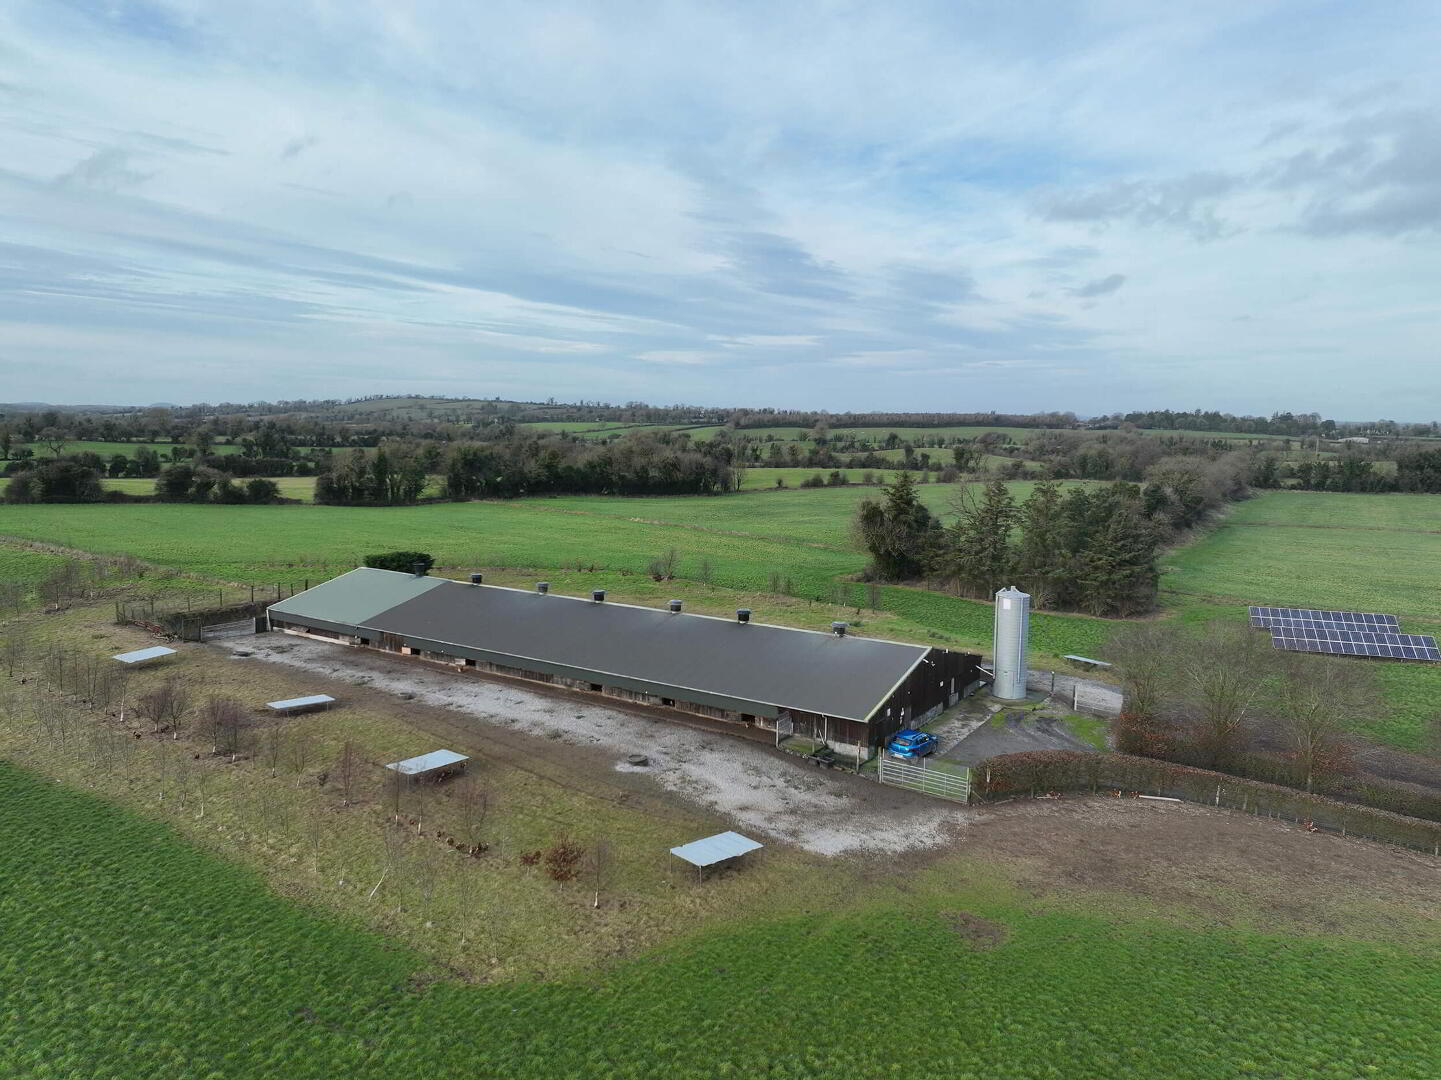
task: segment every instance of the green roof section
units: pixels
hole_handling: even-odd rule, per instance
[[[446,579],[429,577],[371,568],[357,568],[269,607],[271,613],[288,614],[352,626],[363,626],[380,613],[448,583]]]

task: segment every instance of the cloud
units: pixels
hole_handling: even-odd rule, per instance
[[[128,167],[133,157],[130,152],[111,147],[95,151],[56,177],[54,183],[56,187],[90,188],[102,191],[116,191],[141,184],[152,177],[153,173],[144,173]]]
[[[1112,294],[1119,290],[1125,283],[1127,279],[1125,275],[1117,273],[1093,280],[1079,287],[1070,290],[1071,295],[1082,298],[1093,298]]]
[[[754,334],[727,338],[716,338],[728,346],[739,346],[765,348],[813,347],[821,344],[821,336],[813,334]]]
[[[1077,192],[1054,192],[1041,199],[1039,210],[1044,219],[1055,222],[1082,223],[1103,227],[1120,222],[1129,222],[1145,227],[1164,226],[1178,228],[1201,240],[1217,239],[1232,228],[1217,214],[1218,201],[1235,191],[1238,185],[1237,177],[1214,171],[1201,171],[1165,181],[1118,181],[1099,187]]]
[[[931,0],[898,7],[803,0],[775,9],[661,5],[639,25],[622,9],[563,1],[546,5],[330,5],[310,0],[227,5],[178,0],[72,4],[19,0],[0,10],[7,59],[0,128],[0,359],[18,374],[12,396],[130,400],[320,396],[425,387],[443,392],[865,408],[1062,408],[1107,411],[1133,404],[1391,413],[1390,402],[1441,395],[1432,282],[1441,276],[1438,105],[1430,48],[1441,10],[1420,0],[1396,0],[1382,20],[1362,4],[1316,12],[1298,0],[1140,8],[1128,3],[975,9]]]
[[[290,139],[281,149],[280,156],[282,160],[292,160],[310,148],[318,145],[321,141],[318,137],[310,135]]]
[[[696,366],[705,364],[710,357],[708,353],[692,350],[653,350],[637,354],[636,358],[648,363],[666,365]]]

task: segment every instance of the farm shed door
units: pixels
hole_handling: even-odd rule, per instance
[[[402,647],[402,639],[400,635],[389,633],[381,633],[379,637],[379,647],[384,650],[399,652]]]

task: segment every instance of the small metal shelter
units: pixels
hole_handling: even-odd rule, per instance
[[[1094,668],[1109,668],[1113,665],[1109,662],[1072,654],[1064,654],[1062,658],[1078,663],[1090,666]]]
[[[176,654],[177,650],[161,646],[155,646],[148,648],[114,655],[112,659],[127,665],[132,665],[144,663]]]
[[[732,831],[728,831],[670,849],[672,854],[695,866],[702,881],[708,869],[732,865],[746,854],[760,849],[765,845]]]
[[[289,714],[302,711],[325,708],[336,701],[332,696],[321,694],[282,700],[267,703],[267,707],[277,713]]]
[[[452,773],[463,771],[469,757],[446,749],[442,749],[398,762],[387,764],[386,768],[412,780],[437,779]]]

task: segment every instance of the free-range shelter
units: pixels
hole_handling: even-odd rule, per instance
[[[319,694],[280,700],[266,703],[268,709],[279,714],[289,715],[294,713],[324,709],[335,703],[335,699],[331,695]]]
[[[441,749],[432,752],[389,764],[384,767],[400,776],[415,781],[438,780],[463,771],[470,757],[445,749]]]
[[[762,848],[762,844],[733,831],[728,831],[670,849],[672,854],[696,867],[702,881],[708,871],[727,868],[736,864],[742,856]]]
[[[600,589],[589,600],[552,594],[544,582],[531,590],[464,582],[362,567],[271,606],[267,615],[272,629],[423,659],[459,671],[486,672],[636,702],[749,727],[807,735],[826,741],[878,748],[895,730],[920,723],[955,701],[980,679],[978,655],[858,637],[838,623],[829,634],[754,623],[744,608],[734,619],[684,613],[678,600],[663,610],[608,602]]]
[[[128,666],[150,663],[176,654],[177,650],[162,646],[156,646],[115,655],[111,658]]]

